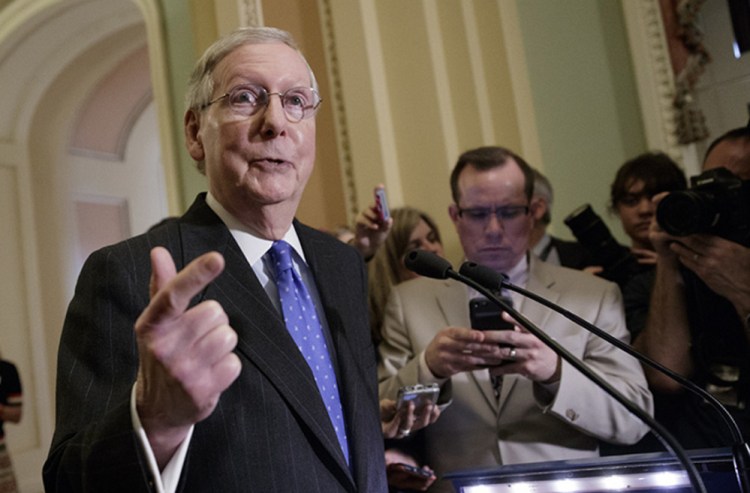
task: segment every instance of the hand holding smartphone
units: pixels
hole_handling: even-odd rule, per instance
[[[469,305],[470,313],[470,318],[471,328],[478,330],[513,330],[515,324],[502,319],[502,309],[494,303],[485,298],[476,298],[471,300]],[[507,297],[501,297],[507,304],[512,306],[512,300]]]
[[[408,464],[402,463],[391,463],[387,465],[387,471],[391,472],[394,471],[399,471],[406,474],[406,475],[419,477],[420,478],[428,478],[432,477],[434,473],[430,469],[422,468]]]
[[[413,401],[415,405],[414,415],[420,415],[427,404],[436,404],[439,396],[440,389],[438,384],[434,384],[424,385],[419,384],[412,386],[405,386],[400,388],[398,392],[397,403],[396,409],[399,410],[405,405]]]

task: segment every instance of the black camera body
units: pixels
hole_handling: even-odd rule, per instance
[[[601,266],[604,270],[598,275],[616,283],[622,288],[635,275],[645,270],[644,266],[640,264],[628,248],[618,243],[606,225],[589,204],[584,204],[566,217],[564,221],[578,241],[590,253],[591,265]]]
[[[724,167],[706,171],[699,175],[690,178],[691,186],[689,190],[671,192],[659,202],[656,212],[657,222],[664,231],[674,236],[684,236],[699,233],[715,235],[750,247],[750,181],[744,181]]]

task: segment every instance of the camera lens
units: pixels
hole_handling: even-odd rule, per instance
[[[627,248],[617,242],[606,225],[594,211],[588,203],[577,209],[564,219],[565,224],[570,228],[576,238],[591,254],[591,265],[600,265],[605,270],[599,275],[622,285],[634,274],[643,269]]]
[[[597,249],[607,244],[611,241],[611,234],[609,230],[599,217],[593,210],[589,204],[585,204],[578,208],[565,218],[564,222],[568,226],[579,241],[586,246]]]
[[[680,191],[671,193],[662,199],[658,205],[656,212],[657,221],[663,230],[674,236],[684,236],[704,232],[709,232],[719,219],[719,212],[716,208],[713,194],[704,193],[698,193],[691,191]]]

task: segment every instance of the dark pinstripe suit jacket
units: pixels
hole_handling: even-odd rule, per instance
[[[357,252],[332,237],[295,222],[305,255],[315,278],[329,327],[350,441],[351,465],[347,467],[310,371],[228,229],[208,207],[202,194],[185,215],[148,233],[93,253],[83,268],[65,322],[59,352],[57,392],[57,424],[51,449],[43,471],[46,491],[138,492],[151,490],[151,479],[130,422],[129,395],[136,376],[138,355],[132,326],[147,303],[150,272],[149,250],[159,244],[171,251],[178,270],[206,251],[216,250],[225,256],[226,270],[193,301],[214,299],[221,303],[240,339],[236,351],[244,365],[240,376],[223,394],[212,416],[196,425],[178,490],[189,492],[386,492],[384,459],[378,409],[374,353],[367,323],[365,268]]]

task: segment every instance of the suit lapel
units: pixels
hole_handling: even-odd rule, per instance
[[[193,207],[186,215],[187,223],[182,225],[181,234],[185,252],[184,265],[201,254],[214,249],[224,256],[226,264],[224,272],[200,295],[201,299],[215,299],[223,306],[238,337],[237,352],[258,368],[275,387],[320,443],[321,447],[327,451],[349,476],[349,472],[334,430],[320,396],[311,371],[288,332],[280,315],[271,302],[233,237],[218,217],[203,203],[202,207]]]

